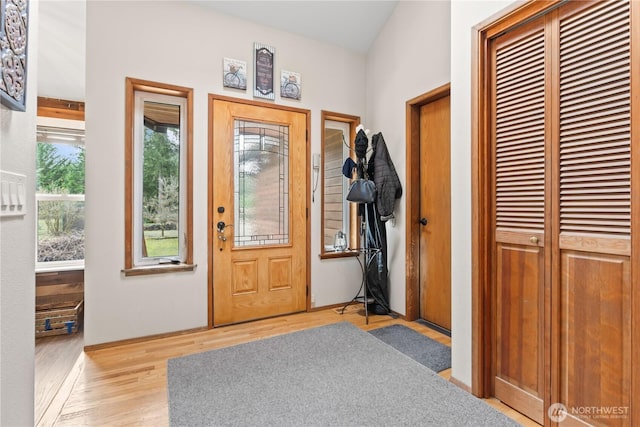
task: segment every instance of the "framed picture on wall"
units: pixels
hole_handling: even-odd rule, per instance
[[[300,73],[285,70],[281,70],[280,89],[280,94],[282,98],[287,98],[291,99],[300,100],[301,98],[301,77]]]
[[[255,71],[254,75],[255,85],[254,96],[271,100],[275,99],[274,86],[274,63],[275,49],[276,48],[259,43],[254,43],[254,51]]]
[[[246,90],[247,86],[246,75],[247,66],[245,61],[228,58],[224,58],[223,65],[223,86],[225,87],[237,89]]]
[[[28,0],[0,0],[0,58],[2,58],[2,78],[0,78],[0,102],[5,106],[13,110],[22,111],[26,110],[27,57],[28,37]]]

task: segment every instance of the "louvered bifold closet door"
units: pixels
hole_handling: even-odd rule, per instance
[[[547,72],[544,20],[540,19],[497,39],[492,46],[493,86],[493,133],[495,241],[496,268],[495,273],[495,361],[493,382],[496,397],[542,424],[544,379],[543,366],[544,307],[545,207],[545,137],[547,133],[545,83]]]
[[[559,401],[570,410],[567,425],[584,422],[595,425],[628,425],[629,417],[594,417],[579,408],[630,408],[631,354],[631,295],[630,266],[631,188],[630,35],[629,2],[616,0],[597,4],[578,2],[561,9],[559,21],[559,178],[558,211],[560,260],[560,322]]]

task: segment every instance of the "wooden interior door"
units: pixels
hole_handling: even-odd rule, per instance
[[[493,186],[495,267],[493,292],[494,296],[493,389],[496,397],[539,423],[543,423],[545,382],[544,359],[545,343],[545,287],[548,282],[545,269],[545,258],[550,253],[545,248],[548,209],[546,155],[547,120],[546,87],[546,48],[545,19],[541,18],[497,39],[492,47],[494,90],[492,95],[495,112],[492,125],[494,172]]]
[[[213,283],[213,324],[217,326],[302,311],[306,309],[307,280],[307,140],[307,115],[302,112],[258,104],[213,98],[212,103],[212,193],[211,214],[213,233],[211,243]]]
[[[451,331],[451,222],[450,153],[450,97],[448,95],[423,105],[420,109],[420,213],[421,217],[419,278],[420,288],[420,318]]]

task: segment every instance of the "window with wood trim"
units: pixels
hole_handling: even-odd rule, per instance
[[[358,248],[357,218],[356,205],[347,201],[346,196],[350,182],[349,178],[344,175],[342,170],[345,160],[351,156],[353,143],[355,136],[355,128],[360,122],[358,117],[322,111],[322,148],[320,164],[314,164],[316,177],[321,173],[322,191],[321,258],[348,256],[355,254],[347,248]]]
[[[36,266],[37,271],[83,268],[85,240],[84,232],[85,168],[85,139],[84,122],[67,120],[49,119],[37,126],[36,165]]]
[[[186,269],[192,264],[192,120],[192,89],[127,78],[126,84],[126,153],[125,271],[126,275],[147,274]]]

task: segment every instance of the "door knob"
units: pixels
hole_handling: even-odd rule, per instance
[[[531,236],[529,240],[532,244],[537,244],[539,240],[538,237],[534,236]]]
[[[426,218],[422,217],[424,218],[422,218],[419,220],[420,224],[424,226],[427,225],[428,222]]]
[[[229,227],[233,227],[233,225],[231,224],[227,224],[223,221],[220,221],[216,223],[216,228],[219,233],[223,233],[225,232],[225,228]]]

